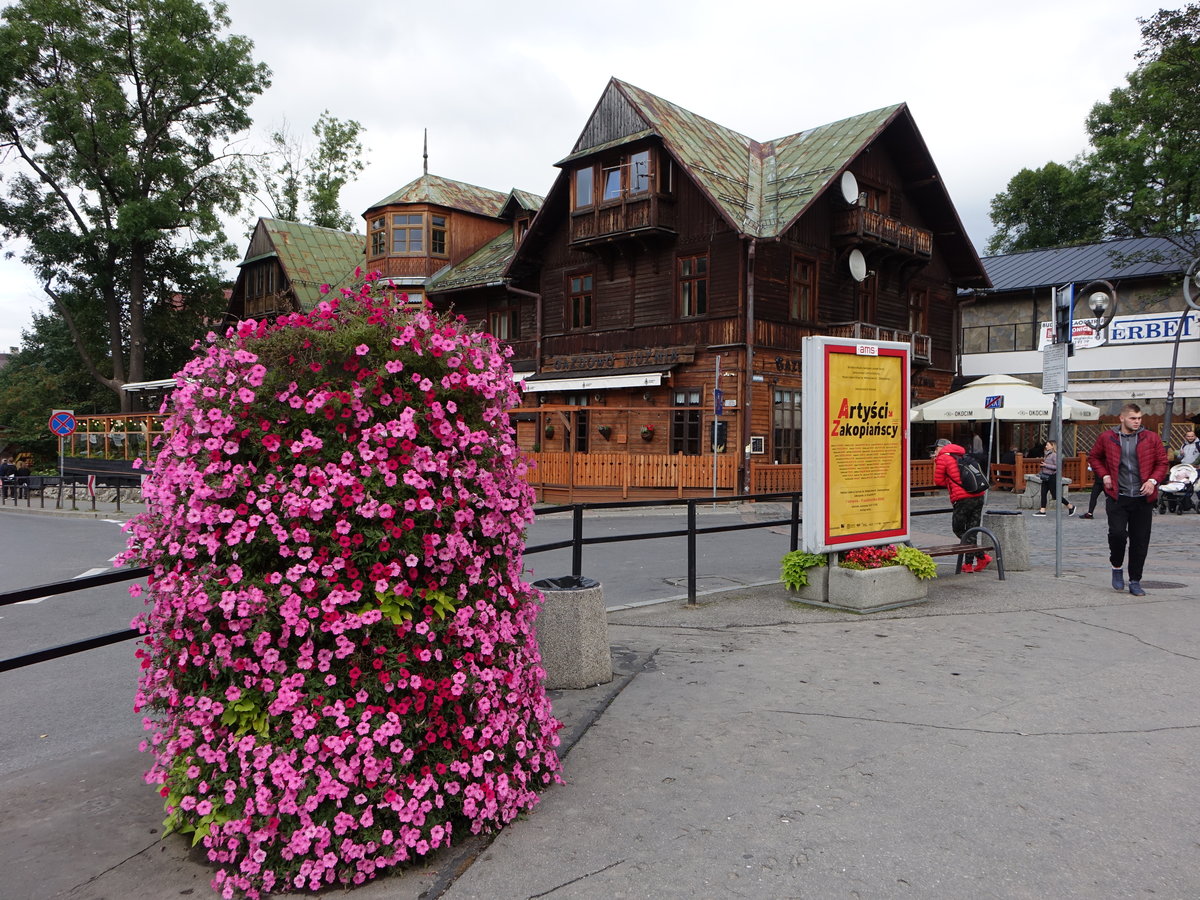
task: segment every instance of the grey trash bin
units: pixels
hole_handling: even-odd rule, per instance
[[[544,602],[537,620],[537,637],[548,689],[580,689],[611,681],[613,676],[606,613],[601,584],[589,578],[569,576],[537,580],[532,584],[544,594]]]
[[[1026,518],[1019,511],[1005,510],[988,510],[983,513],[981,526],[988,529],[996,536],[1002,550],[1005,571],[1028,571],[1030,567],[1030,549]]]

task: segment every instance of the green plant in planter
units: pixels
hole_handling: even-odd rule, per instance
[[[839,567],[856,570],[864,570],[900,566],[907,568],[919,579],[930,579],[936,577],[936,564],[932,557],[916,548],[906,545],[878,545],[856,548],[845,553],[839,563]]]
[[[807,573],[810,568],[826,566],[826,557],[822,554],[796,550],[785,554],[781,561],[781,579],[789,590],[796,590],[808,584],[808,577]]]
[[[897,564],[908,568],[918,579],[925,580],[934,579],[937,575],[936,561],[930,556],[917,548],[905,545],[898,545],[896,555]]]

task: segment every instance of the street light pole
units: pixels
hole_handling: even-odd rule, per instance
[[[1200,309],[1200,299],[1193,297],[1193,282],[1200,293],[1200,256],[1192,261],[1185,275],[1183,289],[1186,305],[1179,319],[1174,340],[1171,367],[1165,406],[1162,435],[1163,445],[1169,447],[1171,440],[1171,431],[1175,386],[1180,342],[1187,318],[1191,311]]]

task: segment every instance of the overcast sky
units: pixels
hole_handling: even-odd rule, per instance
[[[283,124],[305,134],[322,110],[365,125],[366,169],[343,194],[344,206],[355,215],[422,173],[422,130],[428,128],[430,173],[504,191],[516,187],[544,195],[612,75],[758,140],[769,140],[897,102],[907,102],[971,238],[980,252],[990,235],[989,202],[1020,169],[1070,160],[1086,148],[1085,119],[1092,105],[1124,82],[1141,42],[1137,18],[1184,4],[1102,0],[1011,0],[1002,4],[965,0],[833,2],[690,0],[599,6],[537,0],[418,2],[414,0],[227,0],[232,30],[254,40],[256,57],[273,70],[273,84],[254,106],[253,146]],[[0,261],[0,349],[17,345],[34,309],[46,309],[40,288],[16,261]],[[229,236],[245,252],[240,229]]]

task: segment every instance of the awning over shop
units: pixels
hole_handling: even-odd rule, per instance
[[[1165,399],[1168,391],[1169,381],[1096,382],[1073,382],[1068,384],[1067,396],[1083,400],[1121,400],[1135,402],[1148,399]],[[1174,396],[1178,398],[1200,398],[1200,380],[1192,380],[1178,379],[1175,384]]]
[[[612,369],[584,372],[544,372],[524,379],[524,391],[528,393],[587,391],[611,389],[653,387],[660,386],[670,371],[669,367]]]

